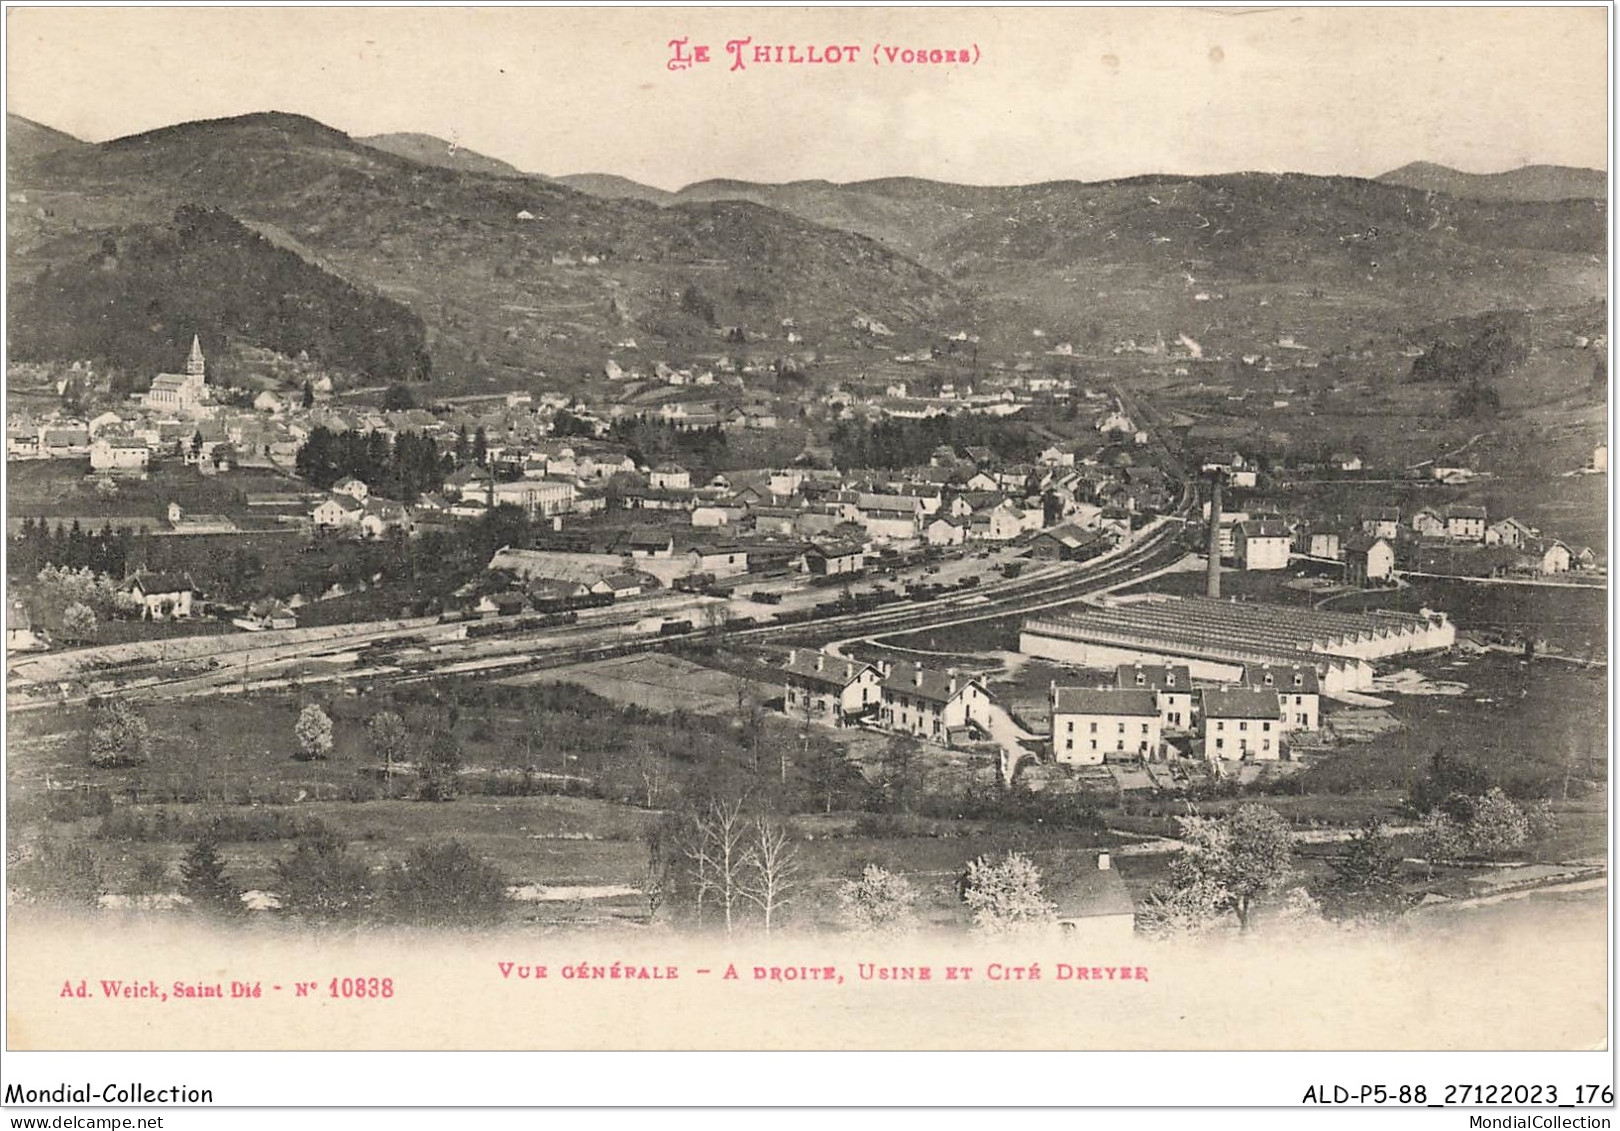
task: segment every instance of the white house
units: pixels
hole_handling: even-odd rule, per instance
[[[990,695],[977,678],[960,676],[954,670],[940,671],[900,662],[885,667],[879,720],[886,729],[941,743],[950,743],[952,731],[974,724],[988,728]]]
[[[369,487],[363,481],[351,476],[345,476],[337,481],[332,488],[333,493],[347,496],[359,502],[365,501],[369,494]]]
[[[877,712],[882,698],[880,673],[871,665],[817,652],[790,651],[783,671],[785,683],[784,712],[789,718],[837,727],[847,725]]]
[[[1160,710],[1152,689],[1059,687],[1054,683],[1050,686],[1053,760],[1072,765],[1100,765],[1110,756],[1116,759],[1149,760],[1159,755],[1161,736]]]
[[[1201,693],[1201,704],[1204,756],[1210,762],[1279,760],[1282,750],[1281,712],[1277,694],[1244,687],[1240,688],[1206,688]]]
[[[1189,666],[1182,664],[1151,664],[1136,663],[1117,665],[1115,688],[1153,691],[1158,707],[1162,729],[1190,730],[1194,721],[1193,687]]]
[[[656,467],[649,473],[649,485],[652,489],[659,490],[665,489],[684,490],[691,489],[690,472],[675,464],[664,464]]]
[[[1244,685],[1253,690],[1274,692],[1277,696],[1281,727],[1284,732],[1295,730],[1315,731],[1320,728],[1320,685],[1318,675],[1314,668],[1304,665],[1278,665],[1245,665],[1243,676]]]
[[[1234,531],[1234,555],[1244,570],[1275,570],[1288,568],[1291,538],[1286,524],[1275,520],[1252,520],[1236,524]]]
[[[96,438],[90,447],[90,462],[93,470],[114,472],[143,471],[149,466],[151,448],[142,440],[102,436]]]
[[[143,617],[150,619],[187,617],[191,615],[194,586],[189,575],[142,572],[133,575],[124,585],[124,589],[133,594],[141,604]]]
[[[336,529],[357,526],[364,511],[364,505],[349,495],[334,494],[316,506],[311,515],[314,525],[321,528]]]

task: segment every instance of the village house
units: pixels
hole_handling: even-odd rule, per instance
[[[112,474],[145,473],[150,461],[151,450],[144,441],[132,438],[100,436],[90,445],[90,465],[93,470],[108,472]]]
[[[746,573],[748,569],[748,552],[744,547],[736,545],[719,545],[711,547],[697,547],[687,552],[685,556],[691,574],[707,574],[717,578],[729,577]]]
[[[686,490],[691,488],[690,472],[676,464],[663,464],[654,468],[649,474],[649,487],[655,490]]]
[[[674,538],[668,530],[643,529],[632,530],[625,540],[625,547],[630,555],[635,558],[666,559],[674,556]]]
[[[191,616],[194,591],[194,585],[189,575],[151,572],[140,572],[131,576],[124,584],[123,589],[133,595],[141,604],[143,619],[183,618]]]
[[[1115,687],[1130,690],[1150,689],[1156,697],[1162,728],[1166,730],[1191,730],[1194,723],[1193,687],[1189,667],[1185,665],[1133,663],[1117,665]]]
[[[1243,684],[1253,690],[1274,692],[1278,699],[1281,727],[1284,732],[1295,730],[1316,731],[1320,725],[1320,687],[1318,675],[1314,668],[1304,665],[1274,666],[1266,664],[1244,666]]]
[[[1353,536],[1344,546],[1345,584],[1356,586],[1387,582],[1393,578],[1396,557],[1393,546],[1389,540],[1381,536],[1372,536],[1363,533]]]
[[[1467,505],[1455,505],[1447,508],[1445,515],[1446,529],[1446,536],[1455,541],[1484,542],[1487,520],[1487,512],[1484,507]]]
[[[734,502],[717,502],[697,504],[691,512],[691,525],[695,528],[711,529],[736,525],[748,511]]]
[[[346,494],[334,494],[321,502],[312,511],[311,518],[316,528],[339,529],[358,525],[364,509],[363,504]]]
[[[576,489],[573,483],[560,480],[525,480],[497,483],[489,490],[495,504],[508,504],[520,507],[532,518],[546,517],[573,511]]]
[[[791,508],[760,506],[751,509],[750,516],[754,533],[761,536],[779,535],[784,536],[792,536],[795,531],[799,512]]]
[[[8,603],[8,610],[6,618],[6,649],[8,653],[20,651],[30,651],[43,649],[48,646],[42,636],[34,631],[30,615],[22,602],[14,600]]]
[[[1516,518],[1508,517],[1486,526],[1484,541],[1486,545],[1501,545],[1516,548],[1524,548],[1530,546],[1538,536],[1539,532]]]
[[[1545,546],[1539,557],[1538,568],[1540,573],[1548,575],[1567,572],[1571,568],[1573,556],[1569,547],[1561,541],[1553,540]]]
[[[880,721],[885,729],[941,743],[954,744],[958,737],[966,739],[966,728],[972,725],[985,730],[988,726],[989,693],[976,677],[961,677],[953,670],[941,671],[897,661],[883,671]]]
[[[1151,760],[1160,752],[1161,724],[1160,710],[1151,688],[1098,688],[1058,687],[1054,681],[1049,689],[1052,725],[1053,759],[1059,763],[1073,765],[1100,765],[1106,760]]]
[[[924,533],[927,544],[931,546],[955,546],[964,544],[967,534],[967,527],[963,521],[945,517],[936,517],[926,528]]]
[[[790,718],[831,727],[848,726],[877,712],[882,697],[880,672],[871,665],[848,660],[821,652],[790,650],[783,672],[785,682],[784,713]]]
[[[1424,508],[1414,514],[1411,521],[1412,530],[1421,538],[1444,538],[1447,533],[1447,523],[1445,517],[1439,512],[1431,508]]]
[[[865,554],[861,545],[850,542],[828,542],[814,544],[805,549],[803,557],[806,571],[813,576],[829,576],[859,573],[865,568]]]
[[[1054,906],[1053,929],[1066,946],[1077,947],[1129,946],[1135,941],[1135,906],[1129,891],[1112,863],[1110,853],[1102,852],[1097,855],[1096,868],[1081,866],[1053,876],[1046,885],[1045,894]]]
[[[1394,540],[1399,536],[1400,522],[1400,508],[1387,507],[1369,510],[1362,513],[1360,519],[1361,530],[1368,535]]]
[[[334,483],[332,490],[333,494],[345,495],[359,502],[364,502],[369,494],[369,486],[357,478],[350,476],[345,476]]]
[[[1109,539],[1095,531],[1086,531],[1075,525],[1065,524],[1040,531],[1029,542],[1030,557],[1036,560],[1059,561],[1085,561],[1106,551],[1112,546]]]
[[[1012,540],[1025,531],[1024,513],[1009,502],[1004,502],[993,509],[976,513],[970,518],[967,532],[968,540],[1003,542]]]
[[[1271,570],[1286,569],[1289,563],[1291,537],[1286,525],[1279,520],[1253,520],[1236,524],[1234,531],[1234,555],[1243,570]]]
[[[1281,757],[1281,712],[1277,694],[1249,688],[1223,688],[1204,688],[1200,694],[1204,758],[1211,762],[1233,761],[1276,760]]]

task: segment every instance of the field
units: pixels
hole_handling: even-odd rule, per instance
[[[665,713],[679,709],[709,715],[736,715],[740,699],[768,699],[779,689],[661,653],[634,655],[545,670],[501,680],[502,685],[519,687],[537,684],[573,683],[607,699]]]
[[[7,467],[7,500],[9,513],[16,518],[64,515],[110,520],[116,528],[120,516],[162,517],[171,501],[179,503],[185,513],[225,514],[246,519],[253,517],[245,504],[247,493],[284,493],[306,489],[303,483],[272,472],[241,469],[206,477],[177,461],[154,464],[146,480],[119,480],[116,495],[104,496],[84,478],[90,473],[88,460],[9,461]]]

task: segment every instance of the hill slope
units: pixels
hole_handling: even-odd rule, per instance
[[[645,185],[628,178],[612,174],[584,173],[553,178],[558,182],[583,193],[606,199],[633,199],[661,205],[673,202],[677,199],[677,194],[651,186]]]
[[[1381,183],[1483,200],[1547,202],[1574,199],[1606,200],[1608,193],[1607,174],[1597,170],[1551,165],[1533,165],[1494,174],[1472,174],[1429,162],[1415,162],[1378,176]]]
[[[431,372],[422,321],[399,304],[359,288],[307,264],[296,254],[276,247],[225,213],[185,206],[168,225],[137,225],[106,236],[95,254],[44,273],[34,286],[18,289],[8,310],[11,358],[21,360],[85,357],[122,370],[143,388],[141,377],[171,367],[193,333],[203,336],[207,353],[222,358],[225,337],[291,356],[306,353],[319,364],[375,380],[427,379]]]
[[[6,116],[6,154],[8,171],[20,163],[45,153],[64,148],[84,146],[86,143],[71,135],[9,112]]]
[[[806,343],[835,344],[853,337],[850,324],[857,314],[879,319],[898,332],[922,332],[959,308],[952,284],[872,241],[738,201],[659,208],[641,202],[600,200],[550,182],[439,168],[374,148],[309,119],[287,114],[255,114],[239,118],[190,123],[77,150],[45,153],[23,165],[16,180],[42,206],[17,216],[9,253],[15,288],[43,270],[91,256],[108,229],[162,222],[187,203],[222,209],[252,225],[271,226],[347,279],[369,285],[409,307],[425,322],[436,373],[461,386],[545,370],[597,371],[613,342],[627,338],[672,357],[724,349],[724,326],[742,325],[786,339],[777,326],[791,317]]]
[[[460,171],[507,177],[526,177],[531,175],[506,162],[482,154],[431,135],[416,133],[392,133],[356,139],[365,145],[422,164]]]

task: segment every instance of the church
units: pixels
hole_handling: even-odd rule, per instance
[[[198,338],[195,334],[184,374],[160,374],[153,379],[145,403],[151,409],[172,412],[193,412],[207,400],[208,394],[205,382],[205,361]]]

